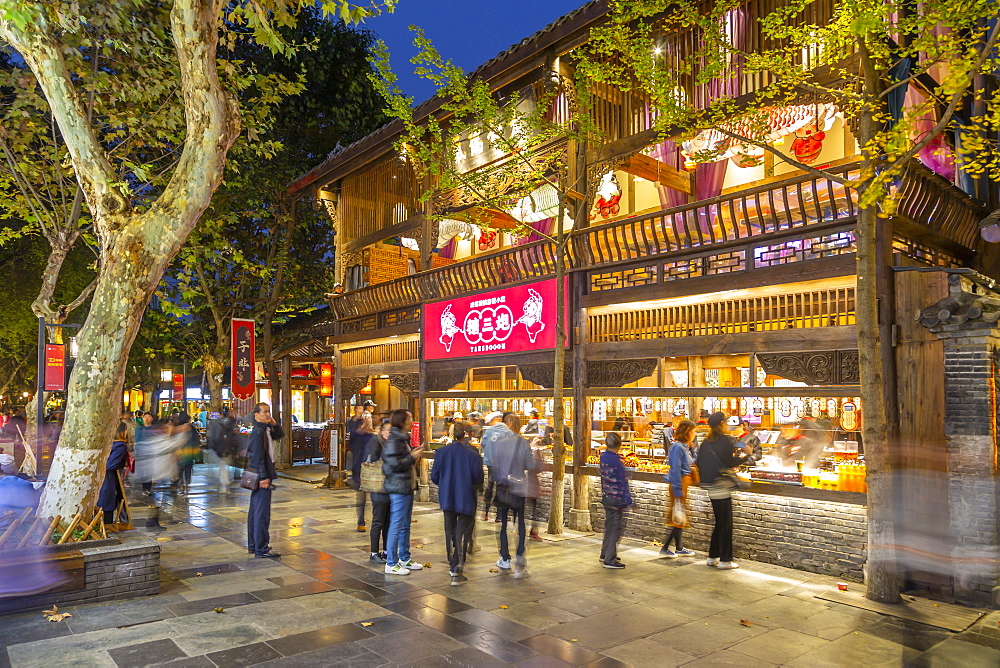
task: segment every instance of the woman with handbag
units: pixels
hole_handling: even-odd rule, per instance
[[[715,522],[711,538],[709,553],[706,565],[723,569],[735,569],[740,567],[733,560],[733,527],[732,492],[738,488],[734,468],[742,464],[747,458],[736,454],[737,446],[736,440],[728,434],[726,424],[727,416],[721,412],[715,412],[708,418],[708,425],[711,430],[709,437],[703,441],[698,451],[697,462],[702,486],[708,494],[712,505]],[[747,455],[752,454],[748,445],[741,449]]]
[[[390,435],[392,426],[389,422],[384,422],[376,436],[370,443],[367,456],[361,470],[361,488],[369,493],[372,504],[372,521],[370,533],[370,561],[374,563],[385,564],[386,562],[389,521],[390,497],[385,492],[367,488],[365,471],[378,466],[378,473],[382,480],[381,487],[384,491],[384,476],[381,476],[381,460],[383,448]]]
[[[671,444],[668,451],[669,471],[665,477],[668,484],[666,523],[668,530],[660,555],[669,558],[695,555],[694,551],[682,546],[682,531],[690,526],[690,508],[688,496],[688,488],[695,483],[696,467],[694,463],[696,451],[694,445],[696,424],[689,420],[683,420],[677,427]],[[676,544],[676,549],[671,551],[671,543]]]
[[[385,573],[392,575],[409,575],[412,570],[421,570],[423,565],[410,559],[410,528],[416,481],[415,463],[422,457],[423,451],[421,447],[410,449],[410,432],[413,421],[411,412],[401,409],[390,412],[391,431],[382,451],[382,470],[385,477],[384,488],[390,499],[390,512]]]

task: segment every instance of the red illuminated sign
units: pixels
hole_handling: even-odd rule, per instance
[[[331,397],[333,394],[333,371],[332,364],[324,363],[320,365],[320,382],[319,395],[323,397]]]
[[[421,426],[419,422],[413,422],[411,428],[411,439],[410,444],[411,448],[416,448],[422,446],[421,439],[422,438],[421,431]]]
[[[556,344],[556,324],[557,280],[549,280],[424,305],[422,328],[424,358],[428,360],[554,349]],[[564,319],[569,309],[564,307]]]
[[[185,390],[184,375],[176,372],[173,376],[173,401],[185,401]]]
[[[65,391],[65,346],[60,344],[45,344],[44,391]]]
[[[255,322],[251,320],[233,318],[231,322],[231,337],[232,345],[231,368],[231,393],[239,399],[246,400],[253,396],[255,392]]]

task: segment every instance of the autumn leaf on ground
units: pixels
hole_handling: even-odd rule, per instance
[[[745,619],[740,619],[740,624],[745,627],[749,627],[753,626],[753,622],[750,621]]]
[[[412,519],[411,522],[411,524],[414,524],[418,522],[418,520],[414,519]]]
[[[48,615],[54,615],[58,613],[58,606],[54,605],[53,604],[52,609],[43,611],[42,614],[47,616]]]
[[[217,613],[224,613],[224,608],[221,607],[217,607],[213,610]]]
[[[509,606],[505,605],[499,605],[499,609],[509,609]]]
[[[72,617],[71,613],[58,613],[56,614],[52,614],[47,616],[47,620],[50,622],[59,622],[66,618]]]
[[[361,625],[363,627],[369,627],[373,625],[373,622],[362,622]]]
[[[491,568],[490,570],[489,568],[489,572],[493,573],[497,573],[500,571],[496,568]]]
[[[432,567],[432,563],[430,562],[426,562],[423,564],[424,568],[430,568]]]
[[[199,572],[197,574],[196,572],[196,577],[202,577],[203,575],[203,573]]]
[[[664,544],[658,540],[655,539],[650,542],[651,547],[652,546],[661,546]]]
[[[424,544],[416,544],[412,547],[419,548],[417,549],[425,547],[422,545]]]
[[[578,639],[577,638],[573,638],[572,637],[571,642],[578,642]]]

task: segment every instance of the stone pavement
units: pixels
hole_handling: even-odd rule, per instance
[[[815,595],[836,587],[833,578],[747,561],[735,572],[707,568],[702,558],[660,559],[656,547],[626,539],[621,556],[628,567],[620,572],[601,568],[598,558],[600,536],[573,536],[529,544],[530,578],[515,581],[508,572],[495,572],[497,524],[477,521],[480,549],[467,566],[468,584],[450,587],[444,555],[441,513],[431,504],[417,504],[412,530],[413,558],[432,565],[407,577],[390,577],[368,562],[367,535],[354,531],[354,492],[328,490],[295,480],[282,480],[275,492],[271,530],[274,548],[287,556],[277,562],[249,558],[245,549],[245,518],[249,494],[242,489],[226,495],[207,490],[210,468],[199,466],[190,496],[176,502],[174,523],[162,535],[162,594],[147,599],[66,608],[73,616],[60,623],[46,622],[38,612],[0,618],[0,666],[223,666],[496,666],[718,666],[1000,666],[1000,612],[989,613],[970,629],[958,634],[817,599]],[[139,524],[146,510],[133,506]]]

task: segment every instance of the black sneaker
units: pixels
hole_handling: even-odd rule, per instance
[[[612,563],[604,563],[602,567],[609,569],[624,569],[625,565],[620,561],[616,561]]]
[[[385,564],[386,560],[385,556],[381,553],[372,553],[370,556],[370,562],[375,563]]]
[[[459,586],[463,584],[468,581],[468,577],[460,573],[451,576],[451,586]]]

